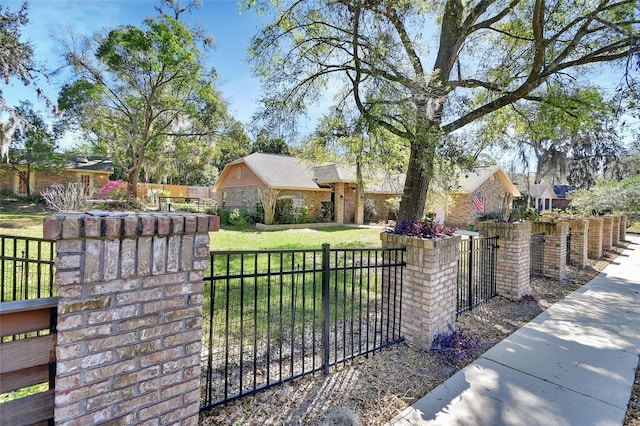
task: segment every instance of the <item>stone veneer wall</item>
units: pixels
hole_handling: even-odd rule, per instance
[[[86,214],[56,214],[44,220],[44,237],[56,240],[56,283],[59,287],[57,364],[54,414],[56,424],[74,425],[101,424],[166,424],[197,425],[200,401],[200,364],[203,288],[203,273],[209,258],[209,231],[218,229],[219,218],[207,215],[114,213],[101,216]]]
[[[437,333],[447,331],[449,324],[453,325],[455,321],[457,300],[457,265],[460,252],[460,237],[456,236],[433,240],[410,237],[388,233],[381,233],[382,248],[389,248],[406,247],[406,267],[403,275],[402,304],[392,304],[402,312],[401,334],[411,343],[424,348],[429,348],[434,337]],[[393,286],[394,282],[384,283]]]
[[[515,223],[485,222],[478,222],[478,228],[481,237],[499,237],[498,244],[497,267],[496,280],[498,294],[509,299],[516,300],[527,294],[531,294],[530,277],[531,222]]]
[[[614,220],[613,216],[603,216],[603,235],[602,250],[609,250],[612,248],[613,244]]]
[[[588,233],[589,237],[588,246],[588,257],[594,259],[598,259],[602,256],[603,242],[603,227],[604,219],[601,217],[588,217],[589,223],[589,228]]]
[[[565,222],[550,223],[546,222],[532,222],[532,232],[536,234],[541,233],[545,233],[543,272],[544,276],[557,280],[562,281],[566,279],[567,240],[569,229],[569,224]]]
[[[587,267],[589,239],[589,219],[569,219],[567,222],[569,226],[570,236],[570,251],[569,255],[570,263],[581,268]]]

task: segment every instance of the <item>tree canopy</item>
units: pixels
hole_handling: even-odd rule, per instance
[[[177,3],[167,1],[167,5],[173,7],[173,16],[159,10],[158,16],[146,18],[141,27],[131,25],[121,26],[108,32],[78,41],[73,39],[64,44],[65,59],[73,72],[74,79],[61,89],[58,106],[69,116],[69,122],[75,124],[125,170],[134,189],[143,170],[158,174],[167,173],[168,165],[162,165],[162,160],[179,153],[187,143],[203,152],[219,138],[226,123],[229,119],[226,106],[216,88],[216,72],[204,67],[201,47],[198,43],[198,33],[187,28],[180,20],[180,14],[188,9],[178,7]]]
[[[13,12],[0,6],[0,78],[8,85],[11,78],[17,78],[26,85],[32,81],[32,74],[34,70],[33,51],[31,44],[21,39],[21,28],[28,23],[28,5],[26,0],[18,11]],[[0,159],[7,158],[10,144],[15,131],[23,122],[15,110],[7,106],[0,90]],[[3,112],[8,113],[9,119],[5,118]]]
[[[519,100],[541,101],[540,87],[547,81],[562,82],[575,77],[588,66],[628,58],[637,47],[638,32],[637,7],[635,0],[575,2],[564,0],[505,1],[489,0],[444,0],[439,2],[378,0],[330,1],[315,0],[259,2],[248,0],[244,4],[274,15],[273,21],[254,36],[250,50],[255,70],[262,78],[269,94],[263,98],[262,119],[279,124],[323,102],[329,102],[335,110],[354,109],[372,126],[384,129],[404,141],[410,153],[404,192],[399,214],[399,219],[419,219],[423,213],[426,196],[438,156],[449,134]]]

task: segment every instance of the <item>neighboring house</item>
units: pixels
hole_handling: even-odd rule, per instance
[[[70,182],[83,182],[89,194],[96,189],[102,188],[109,181],[109,176],[113,171],[113,166],[112,161],[103,157],[92,156],[90,157],[77,157],[70,159],[67,163],[60,171],[56,173],[37,171],[31,172],[30,180],[31,194],[38,194],[42,192],[52,185]],[[7,174],[5,175],[0,175],[0,190],[12,192],[19,195],[23,195],[27,193],[23,183],[16,174]]]
[[[529,188],[529,194],[534,202],[534,206],[538,211],[542,211],[546,210],[551,211],[555,208],[554,201],[558,199],[558,197],[554,190],[554,187],[550,184],[532,184]]]
[[[435,208],[436,212],[444,210],[442,219],[448,226],[455,226],[462,229],[469,229],[470,225],[475,227],[478,218],[486,215],[501,214],[510,210],[514,198],[521,195],[504,171],[499,166],[484,166],[468,171],[461,172],[458,189],[450,192],[451,202],[446,208]]]
[[[254,209],[260,201],[259,188],[269,188],[279,190],[281,196],[292,195],[296,206],[307,206],[309,217],[319,217],[321,210],[321,203],[326,200],[334,203],[334,218],[337,223],[362,223],[362,211],[360,199],[357,195],[357,186],[353,178],[354,174],[352,169],[340,164],[315,165],[294,157],[282,155],[259,153],[254,153],[226,165],[212,190],[216,193],[218,205],[224,208],[241,208]]]
[[[554,185],[553,190],[557,197],[553,199],[553,208],[563,209],[567,209],[571,202],[570,191],[577,189],[573,186],[569,185]]]

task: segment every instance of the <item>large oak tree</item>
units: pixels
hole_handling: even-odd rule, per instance
[[[422,215],[438,149],[449,134],[519,100],[539,100],[538,88],[546,81],[574,77],[591,65],[626,59],[637,47],[638,31],[637,4],[635,0],[593,0],[577,2],[566,0],[445,0],[432,2],[403,0],[319,0],[259,1],[245,0],[245,6],[258,8],[274,19],[253,38],[250,50],[255,68],[265,82],[264,117],[281,122],[322,102],[330,93],[336,109],[356,108],[368,122],[402,138],[409,146],[410,156],[399,218],[418,219]]]

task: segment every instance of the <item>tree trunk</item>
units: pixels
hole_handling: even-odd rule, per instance
[[[432,117],[440,117],[442,110],[442,102],[433,98],[424,105],[418,107],[418,120],[424,122],[418,124],[415,138],[411,143],[411,150],[404,188],[404,193],[400,205],[398,216],[398,220],[421,220],[424,214],[426,200],[431,179],[433,175],[436,146],[441,136],[439,131],[438,120]]]

